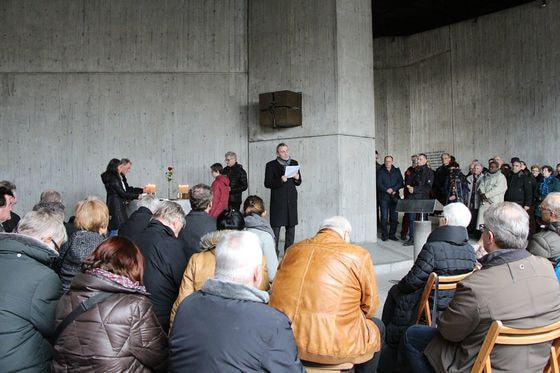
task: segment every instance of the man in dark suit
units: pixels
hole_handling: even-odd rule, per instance
[[[270,216],[270,222],[275,235],[276,251],[279,255],[278,245],[280,229],[283,225],[286,231],[285,237],[284,254],[287,248],[293,244],[295,233],[295,226],[298,222],[297,207],[297,193],[296,186],[301,185],[302,179],[299,171],[289,177],[285,175],[286,166],[297,166],[298,162],[290,158],[288,146],[284,143],[280,143],[276,148],[277,158],[271,161],[266,164],[265,177],[264,183],[265,187],[271,189]]]

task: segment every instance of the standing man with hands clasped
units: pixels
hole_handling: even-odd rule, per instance
[[[270,212],[270,223],[275,235],[276,253],[279,254],[278,244],[280,231],[281,226],[285,226],[285,239],[284,252],[293,244],[298,217],[297,212],[297,193],[296,186],[301,185],[302,179],[298,168],[295,174],[290,166],[298,166],[298,162],[290,158],[288,147],[285,143],[280,143],[276,148],[277,158],[271,161],[266,164],[265,177],[264,183],[265,187],[271,189]]]

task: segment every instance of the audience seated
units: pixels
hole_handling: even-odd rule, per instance
[[[5,232],[14,232],[20,219],[20,216],[14,212],[15,211],[10,210],[10,218],[2,222],[0,220],[0,224]],[[12,196],[10,196],[11,202],[11,210],[17,202],[17,193],[15,184],[6,180],[2,180],[4,181],[0,181],[0,186],[10,190],[12,192]]]
[[[181,241],[177,238],[185,223],[184,211],[177,203],[169,201],[161,201],[148,226],[144,231],[139,241],[139,246],[145,259],[144,284],[149,293],[149,297],[152,302],[156,314],[161,325],[167,334],[169,328],[169,321],[171,309],[177,297],[183,274],[189,258],[185,256]]]
[[[138,241],[143,231],[148,225],[153,215],[153,212],[158,208],[159,201],[153,194],[145,194],[138,199],[138,209],[131,214],[129,218],[121,227],[118,234],[119,236],[128,238],[135,243]]]
[[[0,233],[0,370],[4,372],[48,372],[52,355],[52,347],[49,340],[54,331],[55,308],[62,293],[61,280],[49,266],[52,260],[58,256],[57,250],[67,239],[65,229],[59,216],[47,210],[26,213],[18,224],[17,233]]]
[[[482,238],[488,254],[481,259],[482,268],[459,283],[453,299],[440,317],[436,328],[420,325],[412,325],[405,334],[405,348],[413,372],[467,372],[471,369],[492,321],[501,320],[505,326],[520,328],[539,327],[560,320],[560,286],[549,260],[534,256],[525,250],[529,228],[529,216],[521,206],[515,203],[504,202],[491,205],[485,213]],[[501,372],[542,372],[550,354],[550,342],[528,346],[495,346],[492,355],[492,369]]]
[[[11,190],[4,187],[0,187],[0,232],[6,232],[4,225],[6,221],[10,220],[12,208],[12,200],[13,194]]]
[[[448,276],[460,274],[472,271],[475,266],[476,260],[474,249],[468,242],[467,228],[472,218],[468,207],[461,203],[452,203],[445,206],[440,221],[440,226],[431,233],[408,274],[390,289],[383,310],[382,320],[386,327],[386,345],[382,351],[378,372],[407,371],[399,345],[406,328],[415,323],[419,302],[430,273],[434,272],[439,275]],[[453,290],[438,292],[437,307],[439,312],[446,309],[453,296]]]
[[[215,275],[215,249],[218,242],[230,232],[243,230],[245,226],[243,217],[239,211],[227,208],[217,217],[217,231],[211,232],[202,237],[200,245],[202,251],[192,255],[183,274],[181,285],[178,296],[173,306],[171,313],[171,322],[173,321],[177,308],[184,299],[194,292],[200,290],[206,281]],[[257,286],[261,290],[269,290],[269,283],[267,273],[266,262],[263,255],[262,282]]]
[[[77,230],[68,240],[67,244],[60,251],[60,255],[57,261],[56,268],[61,280],[63,289],[66,293],[70,288],[70,284],[75,275],[81,271],[81,265],[83,260],[88,257],[105,238],[109,221],[109,215],[107,205],[96,197],[89,197],[77,203],[75,210],[75,218],[74,223]]]
[[[207,280],[201,290],[190,295],[179,306],[169,339],[170,347],[170,372],[305,372],[298,358],[290,323],[286,315],[266,305],[269,299],[268,293],[257,289],[262,277],[262,251],[257,237],[251,232],[231,232],[220,241],[215,250],[215,277]]]
[[[278,265],[278,259],[275,247],[275,236],[269,222],[265,218],[267,212],[264,206],[263,200],[259,197],[255,195],[250,195],[245,199],[243,206],[243,211],[245,222],[245,226],[247,230],[256,234],[259,238],[268,269],[268,274],[270,282],[274,279]]]
[[[368,251],[363,248],[349,243],[351,230],[350,224],[344,217],[333,217],[325,220],[316,236],[297,243],[290,247],[283,258],[272,286],[270,305],[285,313],[291,321],[300,358],[307,361],[324,364],[354,363],[355,372],[374,372],[377,366],[379,351],[382,345],[384,328],[381,321],[372,317],[379,305],[378,294],[372,260]]]
[[[533,235],[530,240],[527,249],[530,252],[534,255],[546,258],[556,264],[560,255],[560,225],[558,218],[560,215],[560,192],[554,192],[546,194],[547,195],[541,204],[540,210],[542,219],[545,223],[545,226],[543,230]]]
[[[188,256],[201,251],[199,244],[201,239],[205,234],[216,230],[216,219],[210,216],[208,213],[212,207],[212,196],[210,187],[204,184],[197,184],[189,190],[189,199],[191,206],[191,210],[185,218],[185,226],[180,235],[184,243]]]
[[[99,245],[83,263],[84,272],[77,274],[72,283],[70,291],[60,299],[56,312],[56,325],[59,326],[75,309],[79,309],[86,300],[93,303],[90,308],[59,331],[54,347],[53,372],[87,371],[94,372],[115,372],[164,371],[167,361],[167,338],[154,313],[145,288],[142,284],[144,260],[136,246],[126,238],[118,237],[111,237]],[[107,297],[94,301],[101,293]]]

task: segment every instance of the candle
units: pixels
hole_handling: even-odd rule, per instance
[[[178,190],[179,198],[184,199],[188,199],[189,185],[187,184],[185,185],[178,185]]]
[[[155,194],[156,192],[156,185],[154,184],[146,184],[144,188],[145,192],[151,194]]]

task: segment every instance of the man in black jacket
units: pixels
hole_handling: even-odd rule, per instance
[[[444,206],[447,202],[448,192],[446,189],[446,183],[449,177],[450,168],[451,164],[451,157],[449,153],[442,153],[441,156],[442,165],[436,169],[434,174],[433,187],[433,194],[436,199]]]
[[[236,153],[229,151],[225,155],[225,159],[226,165],[221,172],[221,174],[226,176],[230,179],[229,207],[240,211],[240,207],[242,200],[242,192],[248,189],[247,174],[242,165],[238,164]]]
[[[13,207],[17,202],[16,185],[9,181],[5,180],[0,182],[0,186],[10,190],[12,192],[12,196],[9,198],[11,201],[10,215],[9,219],[5,221],[0,224],[5,232],[14,232],[20,219],[20,216],[13,211],[12,212]]]
[[[145,259],[144,284],[149,293],[149,297],[153,305],[153,310],[166,334],[169,329],[169,323],[171,308],[177,297],[183,273],[189,259],[185,254],[181,241],[177,238],[185,222],[184,213],[179,204],[169,201],[162,201],[154,213],[153,218],[142,234],[137,243]]]
[[[184,229],[180,232],[180,237],[183,242],[189,257],[193,253],[200,252],[200,240],[205,234],[216,230],[216,219],[208,214],[212,206],[212,198],[211,189],[208,185],[202,184],[197,184],[189,190],[189,199],[191,206],[191,210],[185,218],[185,224]]]
[[[275,235],[276,253],[280,258],[278,244],[281,226],[285,226],[285,238],[284,253],[293,244],[295,235],[295,227],[298,223],[297,202],[298,195],[295,187],[301,185],[302,179],[299,171],[292,176],[288,177],[284,174],[287,166],[298,166],[298,162],[292,159],[289,154],[288,146],[284,143],[280,143],[276,148],[277,158],[271,161],[266,164],[264,186],[271,189],[270,212],[270,223]]]
[[[407,184],[406,187],[410,194],[408,199],[429,199],[430,191],[432,187],[434,179],[434,173],[427,165],[427,156],[421,152],[417,157],[417,164],[410,178],[410,184]],[[409,239],[402,245],[406,246],[410,246],[414,244],[414,223],[417,214],[410,214]]]
[[[381,211],[381,222],[382,240],[386,242],[387,238],[396,241],[398,241],[395,234],[398,222],[398,214],[396,211],[396,205],[399,198],[399,191],[403,185],[403,179],[399,168],[393,167],[393,158],[390,154],[384,157],[384,165],[378,170],[376,182],[377,186],[377,196]],[[390,217],[390,226],[389,235],[387,232],[387,218]]]
[[[179,306],[169,338],[170,350],[170,372],[223,372],[235,370],[245,372],[301,372],[305,371],[297,355],[297,350],[289,319],[282,313],[267,305],[269,298],[268,293],[257,289],[262,276],[262,253],[258,237],[250,232],[232,232],[225,236],[218,244],[215,250],[216,262],[215,277],[206,281],[201,290],[190,295]]]
[[[141,235],[144,230],[148,225],[153,215],[153,213],[157,208],[159,201],[153,194],[146,194],[139,198],[138,203],[138,209],[132,213],[127,221],[123,224],[119,230],[118,235],[122,237],[125,237],[136,243],[138,242]]]
[[[527,175],[521,170],[521,162],[517,160],[513,162],[511,172],[507,178],[507,185],[508,187],[503,200],[510,202],[514,202],[520,205],[527,211],[530,209],[533,200],[532,193],[532,188]]]

